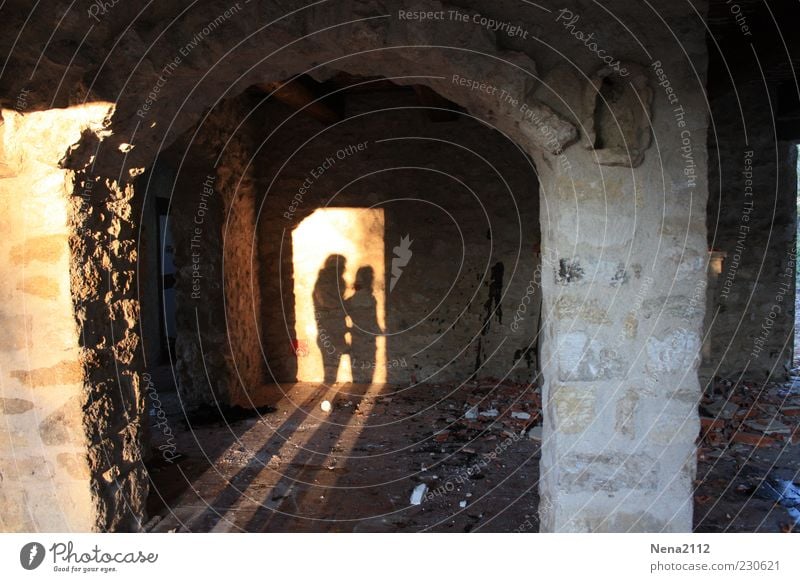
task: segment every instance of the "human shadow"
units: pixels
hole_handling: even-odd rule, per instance
[[[377,318],[377,302],[373,292],[374,274],[372,267],[366,266],[358,269],[356,275],[353,294],[345,302],[345,309],[352,322],[351,332],[350,355],[351,367],[353,382],[357,384],[370,384],[373,380],[376,364],[376,336],[382,333]]]
[[[324,383],[332,386],[337,380],[337,375],[341,358],[347,349],[346,335],[347,331],[345,303],[343,298],[346,288],[346,284],[343,277],[346,265],[346,259],[341,255],[330,255],[326,258],[323,268],[319,271],[313,292],[313,299],[314,311],[317,328],[317,345],[322,356],[324,372]]]

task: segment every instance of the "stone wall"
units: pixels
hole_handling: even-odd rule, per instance
[[[104,178],[74,172],[58,167],[69,146],[102,130],[112,105],[102,103],[26,115],[3,111],[3,175],[0,185],[2,212],[3,319],[2,374],[3,391],[0,408],[5,428],[0,435],[0,512],[3,531],[43,531],[136,529],[143,512],[146,483],[139,452],[143,401],[135,371],[137,305],[134,299],[134,261],[132,191]]]
[[[797,211],[796,150],[793,144],[778,140],[773,130],[773,113],[769,102],[777,103],[775,91],[766,94],[761,79],[747,83],[738,84],[735,91],[718,86],[711,91],[711,110],[717,122],[714,134],[709,136],[710,153],[710,198],[708,212],[709,247],[720,253],[723,262],[719,273],[711,273],[712,286],[707,329],[709,348],[703,363],[702,374],[705,380],[716,376],[757,380],[786,378],[792,363],[794,340],[794,287]],[[744,117],[724,115],[740,108]]]

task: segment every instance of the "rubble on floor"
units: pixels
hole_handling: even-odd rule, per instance
[[[171,462],[160,459],[164,435],[153,425],[154,453],[148,464],[153,485],[150,513],[153,531],[537,531],[538,481],[542,425],[541,391],[537,385],[482,380],[463,383],[392,387],[323,386],[298,384],[284,386],[283,397],[269,414],[179,430],[184,419],[175,393],[161,395],[167,422],[175,431]],[[698,444],[698,467],[695,496],[695,530],[700,531],[798,531],[798,506],[800,378],[788,383],[715,382],[700,404],[702,429]]]
[[[701,420],[701,437],[704,445],[714,450],[722,445],[739,443],[759,447],[779,447],[787,443],[794,445],[800,444],[800,406],[792,403],[800,400],[800,386],[796,389],[777,383],[762,385],[750,382],[741,382],[735,386],[730,380],[714,382],[713,388],[702,401],[700,406]]]
[[[487,379],[467,383],[463,387],[467,394],[461,417],[456,415],[456,411],[445,419],[445,426],[435,434],[435,441],[469,442],[478,437],[487,440],[494,440],[502,436],[509,437],[525,436],[531,429],[541,425],[542,414],[540,388],[536,384]],[[447,387],[433,385],[434,388],[447,389]]]
[[[800,531],[800,500],[795,493],[800,490],[795,483],[800,481],[800,377],[794,376],[790,382],[768,382],[762,383],[717,379],[709,385],[700,404],[701,433],[698,444],[698,473],[695,501],[695,527],[697,531]]]

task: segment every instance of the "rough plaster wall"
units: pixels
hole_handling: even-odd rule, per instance
[[[290,347],[294,335],[291,231],[317,207],[373,207],[385,209],[385,236],[387,368],[389,382],[429,381],[464,381],[474,376],[533,381],[536,371],[536,335],[541,295],[538,285],[538,179],[531,163],[510,140],[465,115],[451,122],[432,123],[410,89],[349,94],[346,100],[348,120],[321,133],[325,126],[307,116],[297,115],[264,144],[255,164],[262,176],[260,191],[265,194],[258,219],[262,274],[259,286],[268,297],[263,304],[265,351],[269,365],[278,380],[290,378],[297,361]],[[393,251],[404,236],[410,236],[412,255],[390,291]],[[293,112],[273,103],[265,107],[262,139]],[[336,152],[362,142],[364,149],[339,160]],[[311,173],[329,158],[335,163],[316,180]],[[313,183],[302,195],[299,190],[310,175]],[[391,108],[412,108],[401,111],[379,111]]]
[[[736,87],[739,94],[711,92],[712,112],[716,120],[716,136],[710,135],[710,198],[708,214],[709,246],[725,254],[720,275],[711,278],[713,297],[709,306],[709,328],[710,352],[703,363],[702,374],[705,379],[715,376],[763,380],[768,377],[785,378],[791,365],[794,340],[794,268],[797,212],[796,151],[792,144],[776,141],[769,101],[776,103],[775,94],[765,93],[764,84],[760,81]],[[741,104],[746,127],[739,116],[726,116],[724,112],[737,111]]]
[[[95,527],[103,531],[136,531],[142,524],[148,487],[141,451],[146,427],[146,403],[141,381],[143,367],[140,340],[138,288],[136,284],[137,238],[141,199],[135,197],[131,182],[121,184],[106,176],[89,171],[77,171],[71,209],[71,282],[75,314],[79,326],[81,345],[81,358],[86,374],[85,380],[88,393],[83,415],[84,428],[89,436],[89,464],[92,476],[92,487],[97,505],[98,521]],[[89,200],[82,199],[78,193],[86,192],[89,179],[93,185]]]
[[[6,429],[0,434],[1,526],[4,531],[41,531],[137,529],[136,516],[142,516],[147,487],[139,457],[140,418],[144,408],[135,371],[137,308],[133,296],[132,191],[103,180],[96,181],[90,194],[81,175],[57,167],[69,145],[101,128],[110,106],[99,104],[81,109],[48,111],[23,117],[13,112],[4,112],[4,172],[2,182],[3,269],[4,273],[2,383],[0,410]]]
[[[237,100],[220,104],[199,128],[190,146],[176,147],[166,155],[167,163],[177,168],[169,218],[175,245],[177,321],[176,353],[178,385],[187,407],[191,408],[198,404],[249,404],[247,392],[260,386],[266,380],[258,334],[258,315],[260,311],[260,296],[253,284],[257,276],[257,265],[252,262],[255,240],[255,188],[248,164],[252,141],[244,129],[234,132],[246,110]]]

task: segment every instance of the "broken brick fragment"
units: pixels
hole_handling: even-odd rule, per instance
[[[717,418],[701,417],[701,427],[703,431],[716,430],[720,430],[724,429],[725,425],[725,420],[721,418]]]
[[[732,436],[732,442],[744,444],[757,447],[768,447],[773,445],[777,442],[772,438],[753,433],[738,431]]]

